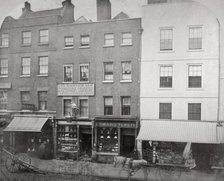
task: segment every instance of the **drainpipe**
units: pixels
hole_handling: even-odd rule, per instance
[[[221,77],[220,73],[221,69],[220,52],[221,48],[220,47],[220,23],[217,17],[218,27],[218,102],[217,117],[217,121],[218,125],[221,125],[220,118],[220,91],[221,93],[220,89],[221,87],[220,85]]]

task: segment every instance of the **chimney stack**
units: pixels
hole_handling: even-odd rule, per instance
[[[74,22],[74,6],[71,1],[72,0],[66,0],[62,2],[62,6],[63,6],[61,15],[62,17],[62,23],[66,23],[65,24]]]
[[[23,13],[25,11],[31,11],[31,5],[27,0],[24,5],[24,8],[22,9]]]
[[[108,20],[112,19],[111,18],[111,5],[110,0],[97,0],[97,21]]]

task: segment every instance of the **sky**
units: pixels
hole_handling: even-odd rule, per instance
[[[122,11],[128,14],[131,18],[140,17],[141,17],[141,6],[145,4],[147,0],[111,0],[112,8],[112,14],[113,18],[115,16]],[[15,18],[17,18],[21,15],[22,9],[24,6],[24,2],[27,1],[27,0],[0,0],[0,24],[1,24],[5,17],[9,15]],[[88,19],[90,19],[94,21],[96,20],[96,0],[72,0],[72,1],[75,6],[75,19],[77,19],[81,16],[85,16]],[[61,2],[64,0],[28,0],[31,3],[31,9],[34,11],[56,8],[61,7]],[[206,6],[213,11],[213,12],[216,16],[224,21],[224,0],[195,0]]]

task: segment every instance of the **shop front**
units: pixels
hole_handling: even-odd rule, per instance
[[[133,156],[136,144],[135,143],[135,139],[137,135],[137,129],[138,127],[136,118],[129,118],[131,119],[123,118],[108,118],[98,117],[95,119],[94,126],[95,137],[94,142],[94,147],[96,159],[99,162],[108,163],[112,163],[114,159],[115,156],[120,156],[131,157]]]
[[[55,137],[55,149],[56,157],[60,159],[72,159],[74,160],[79,158],[77,157],[87,154],[90,158],[91,156],[92,144],[92,121],[90,120],[81,120],[73,118],[67,118],[63,119],[55,119],[55,128],[56,132]]]
[[[212,164],[213,156],[215,153],[215,149],[220,145],[223,132],[223,127],[215,122],[195,121],[193,122],[185,121],[145,120],[141,122],[141,126],[139,134],[137,138],[138,142],[138,149],[141,154],[141,157],[146,160],[151,164],[163,165],[178,166],[184,166],[189,168],[206,169],[211,168]]]
[[[30,116],[26,115],[28,116],[15,116],[10,123],[4,130],[4,147],[10,152],[14,154],[21,153],[28,153],[32,155],[37,156],[44,159],[48,159],[53,158],[53,136],[52,119],[42,116]]]

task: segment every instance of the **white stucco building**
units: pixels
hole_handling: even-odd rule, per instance
[[[183,143],[193,143],[193,154],[199,165],[205,165],[204,158],[198,159],[199,152],[202,157],[207,157],[213,145],[217,145],[223,141],[221,133],[222,129],[219,122],[220,112],[219,108],[220,98],[220,25],[218,20],[208,8],[196,2],[190,1],[174,1],[170,0],[157,2],[149,0],[147,5],[143,5],[142,28],[143,26],[142,41],[140,103],[141,128],[137,139],[141,141],[149,141]],[[144,145],[140,143],[139,147],[140,151]],[[203,150],[208,150],[203,153]]]

